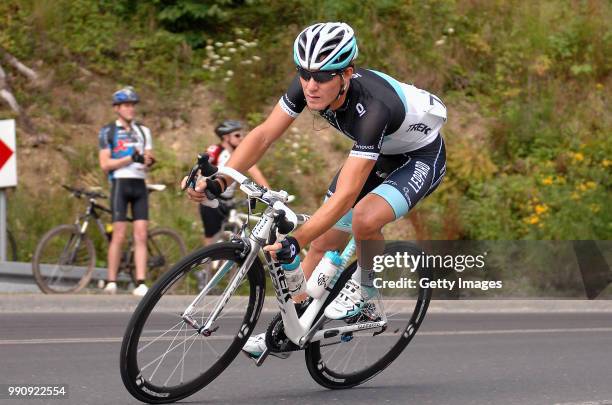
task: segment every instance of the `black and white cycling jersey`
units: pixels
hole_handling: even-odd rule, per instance
[[[333,126],[355,142],[350,155],[377,161],[379,154],[388,155],[402,154],[422,148],[435,140],[446,120],[446,107],[438,97],[426,91],[409,84],[402,83],[383,73],[373,70],[357,68],[352,77],[345,101],[341,107],[333,111],[329,108],[318,113]],[[279,101],[281,107],[289,116],[296,118],[307,105],[298,75],[291,82],[287,91]]]

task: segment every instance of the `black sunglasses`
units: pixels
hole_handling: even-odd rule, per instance
[[[312,78],[315,82],[319,83],[323,83],[331,81],[334,77],[338,75],[342,71],[318,71],[312,72],[302,68],[298,66],[296,68],[300,76],[303,80],[308,81]]]

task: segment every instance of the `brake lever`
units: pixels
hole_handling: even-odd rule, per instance
[[[197,164],[192,167],[192,168],[189,174],[186,182],[184,188],[183,186],[182,190],[186,190],[188,188],[195,188],[196,180],[197,180],[198,172],[200,168],[198,164]]]

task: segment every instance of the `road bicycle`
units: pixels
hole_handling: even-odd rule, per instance
[[[425,316],[431,297],[431,289],[418,287],[414,289],[379,289],[375,304],[367,304],[359,314],[344,320],[329,320],[324,315],[324,309],[337,295],[356,269],[356,262],[349,263],[356,244],[352,238],[342,253],[343,269],[336,281],[319,299],[310,299],[302,304],[294,304],[287,287],[284,270],[261,248],[290,232],[299,224],[308,220],[308,216],[295,214],[286,204],[287,192],[268,190],[231,168],[222,167],[217,172],[229,176],[239,183],[249,202],[256,199],[267,207],[253,229],[247,229],[231,241],[219,243],[197,250],[181,260],[152,287],[137,307],[126,329],[120,351],[120,369],[123,382],[130,394],[140,401],[151,403],[169,403],[188,397],[214,381],[237,356],[256,326],[262,310],[265,293],[264,266],[269,272],[280,313],[276,315],[266,329],[267,350],[254,362],[259,367],[271,352],[303,351],[308,371],[317,383],[331,389],[349,388],[361,384],[377,375],[395,360],[415,335]],[[166,293],[216,259],[224,263],[203,289],[194,297],[184,296],[178,301]],[[431,269],[398,267],[385,269],[385,278],[418,280],[431,277]],[[385,253],[393,255],[397,252],[422,253],[415,245],[401,242],[387,245]],[[197,165],[204,176],[210,176],[216,172],[202,157]],[[221,295],[209,294],[216,288],[221,288]]]
[[[87,232],[92,219],[107,248],[112,237],[112,224],[103,222],[101,215],[112,214],[110,209],[98,203],[97,199],[108,198],[100,191],[90,191],[63,185],[75,198],[85,198],[89,201],[85,212],[78,216],[74,224],[59,225],[46,233],[37,245],[32,262],[32,269],[36,283],[44,293],[71,293],[78,292],[89,284],[96,266],[96,251],[93,240],[89,237]],[[147,237],[147,267],[150,280],[156,280],[181,258],[186,255],[185,243],[179,234],[171,229],[158,227],[149,230]],[[122,252],[118,275],[125,272],[135,284],[134,244],[130,235]],[[147,185],[148,193],[165,190],[166,185]]]

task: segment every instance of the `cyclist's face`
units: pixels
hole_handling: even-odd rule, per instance
[[[224,136],[226,136],[229,143],[233,148],[236,148],[241,142],[243,138],[243,135],[241,131],[236,131],[226,135]]]
[[[335,75],[332,79],[326,82],[317,82],[312,77],[307,81],[300,76],[300,81],[306,100],[308,107],[312,110],[322,110],[324,109],[335,101],[343,84],[343,75],[345,84],[348,85],[348,81],[352,72],[352,68],[348,68],[340,74]]]
[[[128,121],[132,121],[134,119],[135,115],[135,104],[133,103],[121,103],[123,104],[116,105],[114,108],[116,113],[121,116],[124,120]]]

